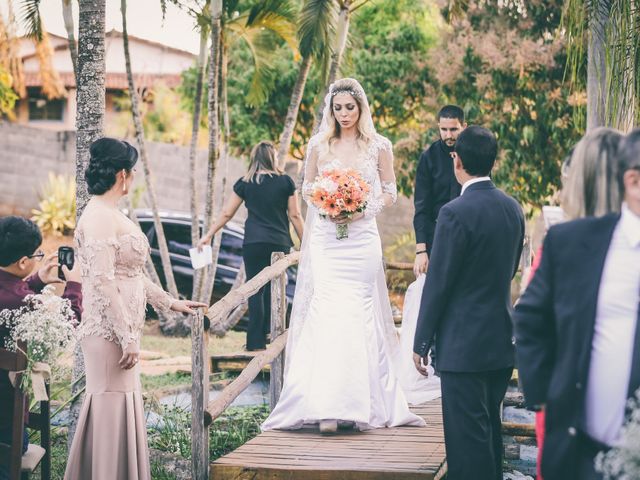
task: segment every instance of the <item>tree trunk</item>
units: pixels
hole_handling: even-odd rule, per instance
[[[197,166],[197,149],[202,107],[202,99],[204,87],[204,75],[207,63],[206,59],[207,55],[206,49],[207,45],[207,31],[203,28],[201,32],[199,55],[197,61],[197,69],[198,73],[194,103],[194,110],[192,128],[192,133],[189,156],[190,160],[191,213],[191,232],[192,244],[196,245],[201,235],[200,227],[197,188],[196,184]],[[201,270],[194,271],[192,294],[192,299],[196,299],[199,290]]]
[[[211,45],[209,79],[209,136],[207,186],[205,201],[205,230],[209,229],[213,223],[215,194],[215,180],[216,170],[220,156],[219,96],[219,86],[221,47],[221,30],[222,0],[212,0],[211,5]],[[216,261],[208,267],[204,277],[208,278],[215,274]],[[210,299],[201,291],[199,298],[208,303]]]
[[[336,35],[336,42],[334,51],[331,57],[331,61],[329,77],[323,93],[320,99],[320,104],[314,121],[313,134],[317,133],[319,128],[325,106],[324,100],[329,90],[330,85],[335,82],[342,61],[342,57],[345,49],[349,31],[351,0],[345,0],[341,4]]]
[[[84,173],[89,160],[89,148],[92,142],[103,136],[105,105],[105,0],[79,0],[79,40],[78,51],[76,141],[76,194],[77,218],[80,217],[89,199]],[[73,379],[75,383],[72,392],[73,396],[84,387],[84,381],[79,380],[84,376],[84,364],[79,345],[74,352]],[[68,447],[71,446],[82,401],[82,396],[71,404],[68,440]]]
[[[77,55],[78,57],[77,47],[75,39],[73,16],[71,0],[62,0],[63,17],[68,40],[68,45],[72,62],[74,75],[77,80]]]
[[[587,131],[606,124],[605,111],[605,100],[607,80],[606,76],[605,27],[607,20],[607,16],[601,16],[599,9],[595,8],[591,13],[589,20],[588,57],[587,82]]]
[[[281,135],[278,150],[278,159],[282,166],[284,166],[291,142],[294,131],[299,110],[312,61],[311,55],[303,58],[302,62],[300,63],[298,75],[291,97],[290,103],[285,120],[283,131]]]
[[[223,36],[225,31],[221,31],[220,52],[221,52],[220,65],[221,107],[223,116],[224,134],[220,143],[221,159],[224,171],[221,183],[221,192],[220,205],[224,205],[225,199],[225,193],[229,164],[229,153],[230,120],[228,104],[227,74],[228,70],[228,53]],[[203,295],[201,301],[209,303],[214,289],[218,261],[222,240],[222,228],[214,238],[212,253],[212,263],[207,272],[206,283],[204,284]]]
[[[158,243],[163,270],[166,282],[167,290],[173,298],[178,298],[178,293],[171,265],[166,239],[161,221],[159,216],[156,196],[151,174],[144,136],[144,132],[141,119],[138,103],[138,99],[133,80],[127,30],[126,15],[126,0],[121,0],[121,9],[123,25],[123,36],[124,52],[129,94],[135,131],[144,173],[145,183],[149,197],[154,223],[155,231],[158,239]]]

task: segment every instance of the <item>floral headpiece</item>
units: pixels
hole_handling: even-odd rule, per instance
[[[331,95],[332,97],[340,93],[344,93],[352,95],[354,97],[359,97],[361,96],[360,92],[356,91],[352,89],[337,89],[331,91]]]

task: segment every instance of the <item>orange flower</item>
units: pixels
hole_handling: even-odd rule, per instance
[[[334,217],[335,217],[341,214],[341,210],[334,198],[327,198],[322,206],[322,208],[326,211],[329,216]]]
[[[319,206],[323,204],[325,199],[327,195],[326,191],[322,189],[318,189],[314,191],[313,191],[311,199],[314,205]]]
[[[348,197],[344,199],[344,208],[346,211],[351,213],[356,211],[358,208],[358,206],[355,200],[351,198]]]

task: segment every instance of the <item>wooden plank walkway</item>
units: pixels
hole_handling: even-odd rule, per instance
[[[340,431],[336,434],[322,435],[314,428],[291,431],[273,431],[262,433],[233,452],[211,463],[210,476],[211,480],[314,480],[439,480],[446,474],[446,463],[441,406],[440,399],[411,408],[415,413],[426,419],[427,428],[403,427],[370,430],[365,432]]]

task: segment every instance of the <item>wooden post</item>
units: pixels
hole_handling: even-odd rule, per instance
[[[208,403],[209,387],[209,361],[207,357],[208,334],[206,333],[204,325],[205,319],[203,312],[199,309],[196,314],[192,316],[191,334],[192,342],[192,407],[191,411],[192,415],[191,431],[192,439],[191,443],[192,451],[192,478],[196,480],[209,480],[209,456],[208,428],[205,424],[205,409]]]
[[[286,270],[282,274],[274,278],[271,282],[271,328],[270,333],[272,341],[279,337],[285,331],[286,321]],[[271,362],[270,376],[270,403],[271,409],[275,408],[277,402],[283,387],[284,365],[284,361],[285,349]],[[271,264],[273,264],[285,256],[283,252],[273,252],[271,259]]]

